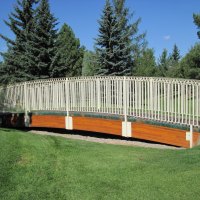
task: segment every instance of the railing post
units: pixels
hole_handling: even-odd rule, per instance
[[[150,118],[153,118],[153,80],[154,79],[150,78]]]
[[[126,83],[126,78],[124,75],[123,84],[123,102],[124,106],[123,104],[124,110],[124,122],[127,123],[127,98]]]
[[[194,147],[193,146],[193,125],[190,125],[190,148]]]
[[[25,114],[27,114],[27,84],[28,83],[24,82],[24,106]]]
[[[67,113],[67,117],[69,117],[69,106],[70,108],[69,104],[70,100],[69,102],[69,85],[68,78],[66,78],[66,107]]]
[[[190,125],[190,131],[188,132],[186,132],[186,140],[189,141],[190,145],[190,148],[194,147],[193,146],[193,125]]]
[[[131,137],[132,133],[132,129],[131,125],[132,126],[131,122],[128,122],[127,117],[127,88],[126,84],[127,84],[126,76],[124,76],[123,81],[123,101],[124,117],[124,121],[122,123],[122,136],[127,137]]]
[[[69,113],[70,107],[69,92],[69,80],[70,79],[66,78],[66,105],[67,103],[66,107],[67,115],[65,118],[65,125],[66,129],[71,130],[73,129],[73,119],[74,118],[70,117]]]
[[[96,84],[97,90],[97,110],[99,111],[101,107],[101,103],[100,90],[100,80],[98,77],[96,81],[98,82],[96,82],[97,86]]]
[[[25,117],[24,115],[24,121],[25,127],[29,127],[30,121],[30,119],[28,113],[28,101],[27,97],[28,99],[27,90],[27,82],[25,82],[24,85],[24,105],[25,115],[24,113]]]

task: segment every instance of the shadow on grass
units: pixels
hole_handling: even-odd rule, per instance
[[[51,133],[56,133],[62,135],[64,134],[77,135],[96,138],[101,139],[114,139],[124,141],[141,142],[149,144],[157,144],[170,146],[175,147],[179,147],[177,146],[171,145],[157,142],[146,140],[139,139],[135,138],[127,138],[120,136],[109,134],[102,133],[96,132],[83,131],[77,130],[70,130],[55,128],[25,128],[21,129],[17,129],[25,132],[32,131],[43,131]]]
[[[0,131],[6,132],[9,133],[17,132],[19,129],[17,130],[16,128],[4,128],[0,127]],[[21,129],[20,129],[21,131],[25,131]]]

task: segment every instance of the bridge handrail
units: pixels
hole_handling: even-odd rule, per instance
[[[65,111],[90,112],[123,115],[126,120],[127,116],[172,123],[191,125],[198,127],[200,126],[200,80],[178,79],[154,77],[104,77],[96,76],[94,77],[77,77],[65,78],[45,79],[24,82],[6,86],[0,88],[1,96],[1,102],[3,99],[4,111],[14,110],[18,111],[23,110],[27,112],[36,110],[59,111]]]

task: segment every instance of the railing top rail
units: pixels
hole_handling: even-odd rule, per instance
[[[17,83],[15,84],[10,84],[5,87],[21,86],[25,83],[30,84],[48,83],[57,82],[63,82],[67,80],[72,81],[80,81],[95,80],[99,79],[100,80],[124,80],[124,76],[85,76],[82,76],[78,77],[66,77],[60,78],[42,79],[29,81]],[[200,80],[187,79],[175,78],[156,77],[148,77],[130,76],[126,76],[126,80],[145,81],[151,81],[155,82],[172,83],[194,85],[200,85]],[[0,86],[0,89],[4,87],[5,86]]]

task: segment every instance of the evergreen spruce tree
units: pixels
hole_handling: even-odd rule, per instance
[[[166,49],[164,49],[159,59],[159,61],[158,68],[159,66],[158,76],[166,77],[168,73],[168,71],[170,64],[170,59],[168,55],[168,53]]]
[[[35,59],[37,70],[34,72],[36,77],[39,78],[53,77],[54,70],[55,66],[55,58],[57,50],[56,45],[57,33],[57,29],[56,31],[55,27],[57,24],[56,19],[50,11],[49,1],[47,0],[41,0],[39,5],[36,11],[36,22],[35,33],[33,38],[34,42],[33,42],[35,53]]]
[[[129,10],[125,6],[125,0],[114,0],[112,5],[109,0],[107,0],[100,20],[99,21],[99,34],[96,40],[96,46],[98,62],[99,66],[100,66],[98,74],[101,75],[114,75],[118,76],[127,75],[131,75],[133,70],[132,68],[133,66],[134,52],[136,52],[136,46],[139,47],[139,42],[145,35],[137,35],[138,31],[138,27],[140,19],[133,23],[129,23],[130,16],[129,15]],[[137,41],[137,46],[135,42],[135,41]]]
[[[194,22],[198,29],[198,30],[197,34],[199,39],[200,39],[200,14],[193,14],[193,18]]]
[[[57,52],[55,60],[55,66],[52,70],[52,76],[55,77],[75,76],[80,76],[82,72],[82,65],[84,53],[84,48],[80,46],[80,40],[76,38],[74,33],[72,29],[66,24],[64,24],[61,29],[58,35],[57,42],[56,41]]]
[[[0,84],[2,85],[4,82],[5,77],[4,79],[5,74],[5,70],[4,67],[3,62],[0,62]]]
[[[15,55],[17,55],[11,46],[10,47],[9,45],[8,50],[6,53],[2,53],[2,55],[4,59],[4,61],[1,67],[0,74],[0,82],[1,84],[5,84],[19,82],[24,80],[24,78],[21,74],[22,69],[19,67],[22,67],[16,64],[18,64],[16,60]]]
[[[100,20],[99,21],[99,34],[97,39],[96,40],[96,44],[97,62],[100,66],[100,67],[97,73],[99,75],[105,76],[106,75],[115,75],[122,70],[120,68],[122,63],[118,63],[118,59],[116,54],[119,47],[118,47],[119,31],[117,26],[117,22],[113,12],[113,8],[112,8],[109,0],[106,0],[106,3]]]
[[[179,62],[180,58],[181,58],[180,54],[180,50],[178,48],[176,44],[175,44],[173,48],[172,55],[171,53],[170,59],[174,61],[175,62]]]
[[[176,77],[177,75],[177,71],[179,67],[179,62],[181,57],[180,55],[180,51],[177,46],[176,43],[173,48],[172,54],[170,55],[169,60],[169,66],[167,76],[172,77]]]
[[[124,67],[125,71],[124,75],[133,75],[135,72],[137,61],[140,57],[143,57],[143,54],[146,49],[147,43],[145,39],[146,33],[142,33],[142,34],[138,33],[139,29],[139,25],[141,22],[141,18],[136,19],[136,21],[132,21],[133,15],[134,17],[134,12],[130,14],[130,10],[125,6],[125,0],[113,0],[114,10],[114,14],[116,15],[121,33],[121,41],[120,50],[125,53],[124,54],[122,59],[126,62],[124,62]]]
[[[28,65],[30,58],[26,56],[29,54],[28,51],[29,47],[27,42],[31,36],[34,31],[34,14],[33,5],[37,2],[33,0],[18,0],[13,12],[9,15],[9,21],[5,21],[5,22],[9,27],[15,36],[14,40],[12,40],[5,36],[1,34],[0,37],[4,39],[7,42],[8,46],[8,51],[5,53],[1,53],[2,57],[3,55],[4,63],[1,71],[2,75],[0,81],[6,83],[11,82],[15,82],[27,80],[30,80],[32,77],[29,71],[29,65]]]
[[[124,7],[125,1],[123,0],[120,1],[116,0],[114,2],[113,0],[114,15],[116,18],[117,23],[116,24],[119,34],[118,39],[118,47],[117,52],[118,62],[120,63],[121,67],[121,73],[118,75],[131,75],[131,67],[133,63],[132,61],[133,61],[131,54],[131,27],[128,23],[128,9]]]

